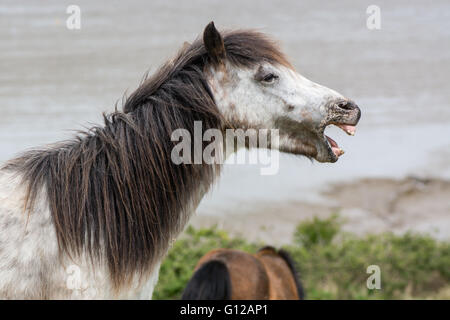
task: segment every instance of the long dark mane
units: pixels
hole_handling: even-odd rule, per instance
[[[291,256],[286,250],[282,249],[280,249],[279,251],[278,249],[278,254],[286,263],[289,267],[291,271],[294,278],[297,290],[298,295],[300,300],[304,300],[306,297],[305,291],[301,281],[300,280],[300,275],[297,266],[295,262]]]
[[[95,261],[106,263],[115,289],[129,283],[135,275],[146,275],[165,253],[171,241],[185,225],[190,210],[189,205],[196,201],[199,186],[210,186],[219,172],[218,165],[201,164],[177,165],[171,161],[171,150],[175,144],[170,138],[172,131],[181,128],[187,129],[193,137],[194,121],[202,121],[203,129],[216,128],[223,129],[225,125],[206,80],[205,71],[209,67],[210,61],[202,41],[197,39],[193,44],[188,44],[171,60],[164,65],[151,77],[145,80],[124,104],[123,109],[104,116],[104,125],[94,127],[71,140],[37,150],[29,151],[7,163],[3,169],[14,171],[23,177],[23,182],[27,187],[25,207],[30,213],[37,198],[44,191],[55,227],[60,253],[75,256],[85,253]],[[271,62],[288,64],[274,43],[261,34],[249,31],[237,31],[223,34],[228,61],[235,65],[248,67],[265,60]]]

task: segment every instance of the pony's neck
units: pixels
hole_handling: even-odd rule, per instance
[[[194,120],[201,120],[204,113],[168,104],[149,104],[137,108],[131,113],[116,112],[105,117],[105,126],[92,128],[82,136],[70,141],[41,150],[29,152],[9,162],[6,168],[17,172],[22,175],[27,186],[26,205],[33,215],[33,203],[44,189],[54,224],[60,250],[74,256],[86,254],[107,264],[114,288],[118,288],[127,283],[137,274],[145,274],[153,269],[167,251],[171,242],[183,228],[203,196],[209,189],[221,169],[219,164],[205,164],[177,165],[171,161],[171,152],[174,145],[170,138],[170,133],[179,128],[183,128],[194,134]],[[218,120],[206,115],[202,121],[206,129],[220,127]]]

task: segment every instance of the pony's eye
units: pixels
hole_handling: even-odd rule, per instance
[[[275,75],[271,73],[266,75],[265,75],[263,79],[262,80],[263,82],[268,83],[273,83],[277,78],[278,80],[278,76]]]

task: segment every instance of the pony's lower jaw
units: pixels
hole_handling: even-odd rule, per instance
[[[324,163],[334,163],[344,154],[344,150],[340,148],[335,140],[324,134],[325,127],[319,130],[310,129],[302,132],[301,134],[295,134],[293,133],[280,136],[280,144],[278,149],[282,152],[298,155],[302,155],[314,159],[319,162]],[[335,124],[350,135],[354,135],[355,131],[355,126],[349,125],[345,125]]]
[[[359,116],[357,117],[334,119],[329,120],[325,119],[318,126],[314,123],[305,121],[301,122],[285,117],[280,118],[276,120],[273,127],[279,130],[280,136],[278,149],[282,152],[298,155],[302,155],[322,163],[334,163],[344,154],[344,150],[340,148],[335,140],[325,135],[325,129],[330,125],[335,125],[351,136],[355,134]]]
[[[324,163],[333,163],[337,161],[339,157],[343,154],[343,150],[339,151],[337,147],[332,147],[328,139],[332,139],[330,137],[324,136],[322,141],[321,141],[319,146],[317,147],[318,151],[314,159],[319,162]]]
[[[332,162],[332,163],[336,162],[339,158],[341,156],[346,152],[338,146],[337,142],[328,136],[323,133],[325,129],[321,130],[321,135],[323,135],[323,147],[317,149],[320,150],[315,158],[318,162]],[[345,131],[349,135],[353,136],[356,132],[356,128],[354,125],[338,124],[334,124],[338,127]]]

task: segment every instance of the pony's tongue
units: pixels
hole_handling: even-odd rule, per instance
[[[344,154],[344,150],[340,149],[336,142],[328,136],[326,136],[327,139],[330,144],[332,150],[334,154],[338,157]]]
[[[352,125],[336,125],[343,130],[348,134],[353,136],[354,135],[356,131],[356,127]]]

